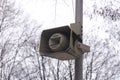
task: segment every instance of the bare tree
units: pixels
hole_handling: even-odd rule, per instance
[[[29,71],[28,62],[26,62],[26,60],[31,59],[32,55],[27,53],[26,55],[24,54],[25,52],[23,48],[28,48],[28,44],[32,37],[33,37],[35,31],[36,33],[39,27],[40,29],[40,26],[38,26],[32,21],[26,20],[28,19],[27,17],[25,18],[21,10],[15,7],[15,2],[13,2],[9,0],[1,0],[0,3],[0,79],[5,80],[22,79],[27,78],[25,79],[30,79],[28,80],[35,78],[31,76],[31,75],[35,73],[33,69],[33,71]],[[30,42],[31,44],[33,43],[31,42]],[[33,44],[32,46],[34,47]],[[31,28],[30,26],[31,24]],[[34,29],[33,27],[34,25]],[[30,47],[30,44],[29,45]]]
[[[109,5],[102,5],[102,7],[101,8],[99,4],[99,9],[96,1],[92,7],[93,10],[89,11],[90,12],[92,13],[87,13],[85,12],[89,12],[87,11],[84,12],[85,14],[84,15],[89,17],[91,21],[92,20],[96,20],[95,24],[98,24],[100,20],[99,19],[100,17],[103,21],[103,24],[94,26],[91,29],[89,33],[91,33],[85,35],[86,37],[85,42],[92,46],[90,47],[92,48],[90,53],[84,55],[84,80],[118,80],[120,76],[118,71],[120,67],[119,68],[120,63],[119,65],[120,62],[118,58],[119,50],[117,47],[119,42],[119,37],[118,37],[120,29],[118,26],[119,26],[119,7],[113,8],[113,7],[117,6],[115,2],[111,0]],[[101,30],[101,34],[97,33],[95,33]],[[99,35],[103,36],[102,39]],[[102,34],[103,31],[104,34]],[[119,4],[118,2],[117,4]]]

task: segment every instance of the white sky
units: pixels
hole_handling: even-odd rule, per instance
[[[30,15],[31,18],[36,20],[40,23],[42,23],[43,27],[42,29],[50,28],[55,27],[64,26],[62,25],[67,25],[74,22],[74,3],[72,3],[72,0],[67,0],[67,2],[64,2],[64,0],[57,0],[57,6],[56,4],[55,6],[56,0],[26,0],[22,1],[20,0],[18,3],[23,6],[21,7],[24,8],[25,13]]]

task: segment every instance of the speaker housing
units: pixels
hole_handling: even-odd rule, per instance
[[[84,53],[85,52],[89,52],[90,51],[90,47],[86,45],[85,46],[84,48],[86,48],[84,51],[83,53],[83,50],[82,48],[76,48],[80,46],[78,46],[76,47],[77,44],[80,43],[82,44],[81,39],[82,31],[80,23],[72,23],[74,24],[70,24],[70,26],[64,26],[51,29],[44,30],[41,35],[40,46],[40,53],[43,57],[44,56],[50,57],[62,60],[68,60],[78,58],[80,54]]]

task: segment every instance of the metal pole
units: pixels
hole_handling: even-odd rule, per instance
[[[79,58],[75,60],[75,80],[83,80],[83,54],[81,54]],[[81,25],[80,28],[83,24],[83,0],[76,0],[76,6],[75,11],[76,9],[75,14],[75,22],[80,22]],[[79,36],[82,38],[82,35]],[[81,27],[81,29],[82,29],[82,28]]]

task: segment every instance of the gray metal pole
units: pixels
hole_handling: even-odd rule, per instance
[[[83,80],[83,54],[81,54],[79,58],[75,60],[75,80]],[[75,22],[80,22],[81,26],[83,26],[83,0],[76,0],[76,6],[75,11],[76,9],[75,14]],[[82,38],[82,34],[80,37]]]

